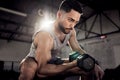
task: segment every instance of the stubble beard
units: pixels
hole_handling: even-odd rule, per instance
[[[69,28],[65,29],[63,25],[59,23],[58,26],[60,31],[64,33],[65,34],[69,34],[70,32],[71,29],[72,31],[72,28],[68,29]],[[65,30],[69,30],[68,32]]]

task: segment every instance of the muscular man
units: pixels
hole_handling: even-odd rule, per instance
[[[57,64],[51,63],[51,60],[53,60],[57,57],[60,57],[62,47],[64,47],[69,41],[69,45],[73,51],[77,51],[81,53],[82,54],[86,53],[79,45],[76,38],[76,33],[74,28],[77,23],[78,23],[80,18],[82,14],[82,10],[80,4],[75,0],[64,0],[60,5],[59,9],[57,13],[57,17],[54,23],[53,23],[46,28],[43,25],[43,28],[36,33],[35,34],[33,38],[33,43],[32,41],[31,49],[28,55],[22,60],[20,68],[20,73],[19,80],[33,80],[36,74],[41,80],[41,77],[46,77],[62,75],[66,74],[69,72],[77,74],[81,74],[85,72],[84,71],[77,67],[77,60],[73,60],[72,62],[60,60],[63,62],[61,64]],[[94,69],[97,79],[98,80],[99,80],[102,78],[103,74],[103,70],[96,64]]]

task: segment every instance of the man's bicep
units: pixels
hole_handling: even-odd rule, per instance
[[[48,33],[42,32],[40,32],[37,36],[36,34],[35,40],[36,41],[34,41],[36,45],[36,48],[35,55],[36,53],[35,57],[37,60],[39,64],[46,64],[47,62],[51,57],[52,41]]]

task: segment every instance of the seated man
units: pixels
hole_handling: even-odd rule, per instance
[[[34,35],[33,40],[31,47],[30,53],[22,60],[20,68],[20,73],[19,80],[34,80],[32,79],[36,76],[40,79],[44,79],[45,77],[45,80],[50,79],[48,80],[53,80],[52,76],[53,77],[56,77],[59,79],[62,80],[63,78],[64,77],[60,77],[58,78],[58,76],[63,75],[61,76],[65,75],[67,77],[71,72],[72,76],[74,74],[78,74],[80,75],[88,73],[83,70],[80,63],[81,63],[80,58],[80,56],[78,59],[71,61],[67,60],[63,60],[59,59],[58,58],[61,53],[61,48],[67,44],[69,41],[69,45],[73,51],[76,51],[82,54],[86,54],[86,53],[79,45],[76,38],[76,33],[74,28],[77,23],[78,23],[80,18],[82,14],[82,10],[80,5],[78,1],[77,3],[77,0],[64,0],[60,5],[59,9],[57,13],[57,17],[54,23],[50,24],[48,28],[44,28],[44,26]],[[104,72],[103,71],[99,66],[100,65],[95,64],[95,66],[93,70],[95,71],[96,79],[96,80],[100,80],[102,77]],[[56,57],[58,62],[56,63],[55,64]],[[83,77],[84,79],[86,78],[84,77]],[[86,80],[88,80],[87,77]]]

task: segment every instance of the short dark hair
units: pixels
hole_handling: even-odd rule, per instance
[[[76,0],[63,0],[60,5],[59,8],[59,10],[63,10],[67,12],[70,12],[71,10],[72,9],[80,13],[82,13],[82,9],[80,3]]]

